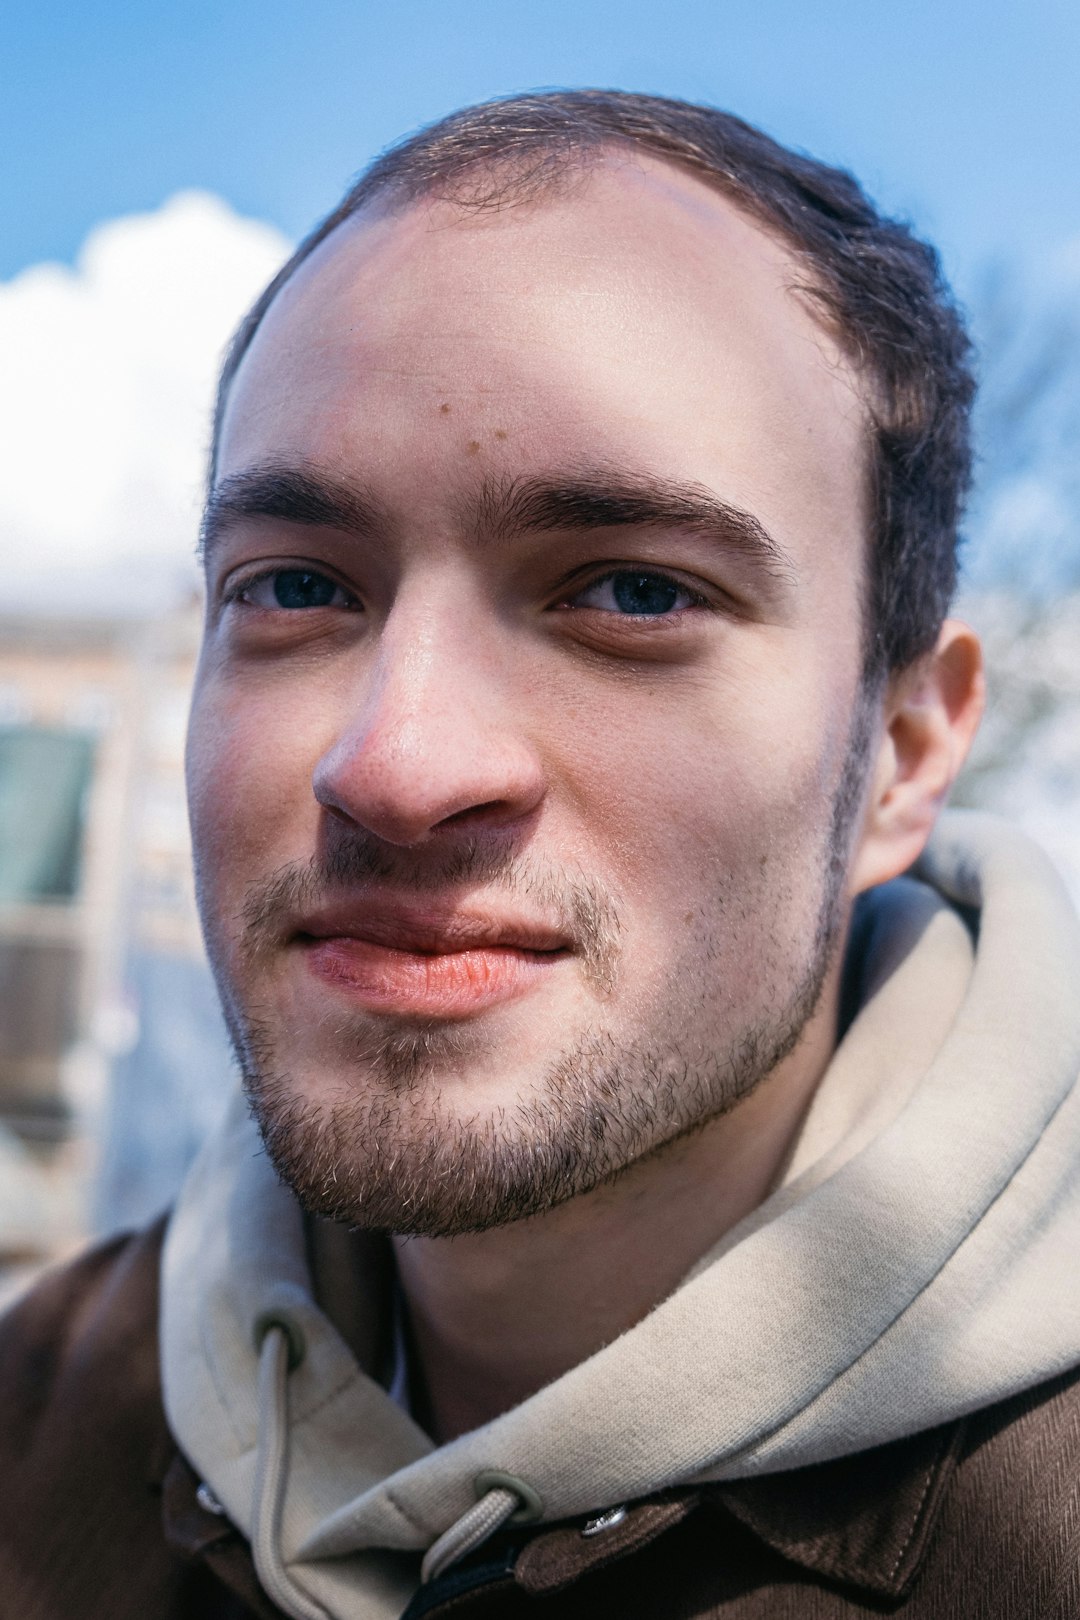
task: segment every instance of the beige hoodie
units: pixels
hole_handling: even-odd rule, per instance
[[[419,1579],[419,1555],[440,1539],[443,1560],[488,1528],[476,1515],[498,1522],[523,1499],[542,1522],[600,1510],[681,1482],[737,1478],[821,1461],[918,1431],[1013,1394],[1080,1362],[1080,1292],[1074,1284],[1080,1189],[1080,926],[1056,874],[1032,843],[993,819],[955,812],[946,816],[916,874],[870,896],[859,925],[863,1004],[828,1067],[777,1191],[700,1261],[680,1287],[635,1328],[508,1413],[439,1448],[359,1365],[314,1300],[299,1207],[271,1170],[241,1103],[193,1169],[170,1225],[164,1261],[162,1352],[167,1417],[182,1450],[253,1544],[261,1579],[284,1610],[300,1619],[387,1620],[400,1615]],[[282,1333],[257,1334],[268,1316],[284,1323],[303,1359],[287,1374]],[[492,1472],[520,1483],[507,1495]]]

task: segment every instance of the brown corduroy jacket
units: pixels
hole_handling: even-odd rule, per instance
[[[950,1425],[847,1459],[749,1482],[666,1493],[634,1505],[613,1527],[584,1535],[582,1521],[503,1536],[417,1594],[406,1615],[472,1620],[848,1620],[855,1616],[899,1615],[905,1620],[1080,1620],[1080,1369],[1048,1384]],[[0,1322],[0,1620],[270,1620],[280,1614],[260,1591],[244,1537],[198,1499],[198,1480],[176,1449],[162,1411],[157,1346],[158,1273],[163,1225],[114,1243],[47,1277]]]

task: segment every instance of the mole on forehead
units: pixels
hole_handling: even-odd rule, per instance
[[[491,299],[497,320],[513,320],[524,333],[553,322],[553,339],[576,343],[574,327],[587,317],[591,346],[606,353],[624,325],[623,299],[637,299],[631,310],[649,377],[656,375],[656,350],[680,335],[698,351],[715,329],[718,339],[755,353],[751,333],[761,338],[780,376],[812,345],[819,355],[814,385],[835,386],[848,367],[825,313],[805,291],[807,271],[781,242],[706,182],[669,164],[648,159],[589,173],[597,197],[562,199],[574,212],[556,221],[553,206],[507,210],[476,219],[449,203],[391,213],[364,210],[339,226],[293,274],[268,309],[230,391],[234,398],[267,370],[299,372],[308,385],[306,357],[340,346],[343,362],[365,358],[368,345],[394,343],[415,359],[422,319],[437,320],[431,335],[448,343],[470,334]],[[536,241],[508,241],[506,255],[489,240],[436,227],[437,215],[497,229],[529,220]],[[565,251],[574,240],[583,247],[580,254]]]

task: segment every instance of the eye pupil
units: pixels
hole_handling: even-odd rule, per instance
[[[674,582],[657,575],[623,573],[615,576],[612,581],[613,594],[618,607],[625,613],[644,615],[667,614],[674,606],[678,597],[678,587]]]
[[[274,595],[279,607],[290,609],[322,607],[330,605],[338,588],[332,580],[320,574],[302,570],[281,570],[274,577]]]

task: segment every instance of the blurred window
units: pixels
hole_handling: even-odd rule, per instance
[[[116,706],[113,696],[107,691],[94,687],[87,687],[74,694],[67,705],[65,719],[73,729],[94,732],[103,732],[114,723],[116,716]]]
[[[93,769],[95,739],[84,733],[28,725],[0,728],[0,903],[72,900],[78,893],[84,812]]]
[[[9,682],[0,682],[0,726],[6,727],[24,724],[31,718],[32,710],[28,695],[20,685]]]

